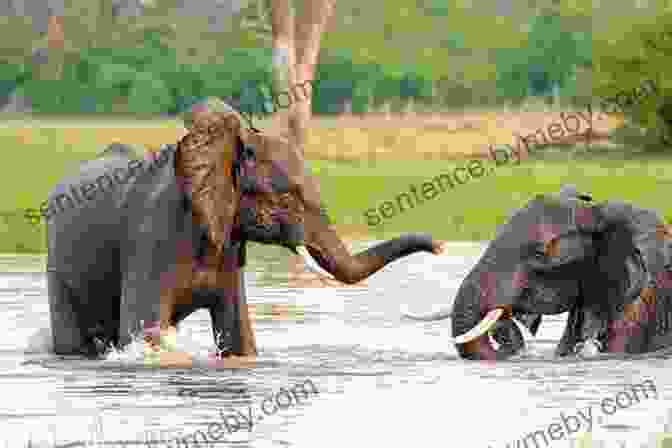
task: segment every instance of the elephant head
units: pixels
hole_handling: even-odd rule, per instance
[[[302,256],[310,269],[322,275],[347,284],[354,284],[366,278],[394,260],[418,251],[440,253],[444,247],[427,235],[411,234],[378,245],[355,255],[351,255],[330,224],[321,200],[317,180],[309,174],[301,153],[283,137],[270,135],[254,129],[245,129],[238,114],[232,111],[224,112],[204,112],[196,115],[188,133],[177,145],[176,174],[188,184],[187,190],[192,202],[200,205],[193,210],[199,221],[207,228],[210,238],[221,252],[237,241],[250,241],[283,246]]]
[[[597,227],[595,207],[586,203],[582,197],[571,193],[567,189],[556,195],[539,195],[518,211],[499,229],[495,238],[459,288],[452,312],[453,334],[460,356],[471,359],[498,359],[508,357],[522,346],[520,332],[512,320],[519,316],[558,314],[568,311],[581,296],[581,279],[594,261],[596,253],[594,237]],[[494,350],[487,336],[489,332],[498,343],[498,336],[512,335],[502,349]],[[539,317],[527,323],[533,333],[540,321]]]
[[[574,353],[589,341],[595,350],[642,352],[672,341],[653,337],[651,328],[664,328],[668,336],[672,321],[672,307],[667,304],[670,300],[655,300],[655,295],[670,297],[670,247],[661,236],[662,219],[654,212],[620,202],[592,203],[589,196],[579,195],[573,186],[564,186],[559,194],[539,195],[513,214],[501,228],[480,259],[461,284],[452,308],[423,318],[433,320],[452,316],[453,336],[460,356],[467,359],[505,359],[518,351],[524,344],[518,320],[534,334],[539,326],[542,315],[569,312],[567,327],[556,352],[560,356]],[[637,331],[623,331],[635,325]]]
[[[282,246],[302,256],[308,268],[321,276],[348,284],[359,282],[395,260],[418,251],[440,254],[444,249],[444,245],[432,239],[430,235],[410,234],[380,244],[355,255],[351,255],[330,224],[320,197],[317,180],[309,174],[301,153],[286,138],[243,127],[240,115],[225,103],[219,110],[211,110],[209,104],[204,107],[197,105],[190,116],[188,133],[179,141],[174,151],[174,176],[180,189],[172,188],[182,198],[184,207],[178,212],[185,223],[178,224],[184,235],[177,248],[177,262],[162,274],[158,326],[162,329],[176,326],[182,317],[195,308],[195,299],[191,289],[224,291],[226,305],[215,296],[211,305],[213,332],[225,335],[214,335],[218,349],[224,355],[232,350],[236,353],[254,354],[256,350],[247,310],[239,293],[239,270],[244,264],[244,248],[247,241]],[[226,307],[235,308],[236,319],[232,322]],[[149,335],[148,340],[156,347],[156,337]],[[238,329],[218,331],[225,327]]]
[[[524,340],[517,321],[527,327],[533,334],[537,331],[543,314],[557,314],[569,311],[581,297],[581,280],[596,258],[595,236],[598,229],[598,209],[571,188],[563,188],[559,194],[538,195],[524,207],[514,212],[507,222],[498,229],[496,236],[461,284],[451,311],[440,312],[426,318],[434,320],[451,316],[453,337],[460,356],[468,359],[505,359],[524,347]]]

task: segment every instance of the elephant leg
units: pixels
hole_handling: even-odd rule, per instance
[[[123,347],[132,342],[134,336],[142,335],[146,328],[157,326],[160,320],[159,300],[160,296],[160,281],[153,279],[147,267],[131,263],[128,271],[124,275],[122,283],[122,296],[120,301],[119,322],[119,345]]]
[[[172,326],[177,327],[180,322],[197,310],[204,308],[208,309],[211,317],[213,336],[217,348],[221,355],[233,354],[241,356],[257,355],[256,343],[251,324],[244,291],[243,274],[241,270],[240,275],[240,295],[241,299],[237,304],[235,300],[228,300],[224,290],[206,289],[199,289],[192,292],[192,300],[188,303],[177,303],[170,321]]]
[[[178,242],[176,249],[176,264],[168,271],[160,274],[161,278],[160,293],[160,327],[164,329],[174,325],[197,309],[204,307],[205,304],[194,303],[198,298],[194,296],[192,289],[194,279],[193,264],[193,250],[190,242],[185,240]],[[184,316],[176,320],[176,316],[178,312],[178,306],[180,309],[179,314]]]
[[[76,354],[80,354],[85,345],[85,335],[82,327],[80,324],[81,319],[78,315],[80,304],[81,302],[72,289],[60,278],[56,272],[47,271],[51,328],[54,353],[63,355]]]
[[[216,295],[217,299],[210,309],[216,346],[222,355],[233,354],[241,356],[251,356],[257,354],[256,343],[248,311],[244,286],[243,270],[235,269],[236,270],[219,271],[218,276],[219,294]]]
[[[233,350],[234,331],[236,331],[237,321],[235,314],[235,307],[232,300],[225,300],[221,293],[216,293],[217,298],[214,305],[209,310],[211,318],[213,335],[219,356],[224,357],[230,355]]]
[[[119,317],[119,333],[120,345],[124,346],[131,342],[134,335],[140,335],[150,328],[157,327],[168,328],[178,303],[189,303],[191,291],[192,269],[192,246],[190,238],[184,237],[175,229],[160,228],[152,237],[141,233],[135,238],[136,244],[126,249],[131,254],[122,256],[124,271],[122,277],[122,290]]]
[[[577,305],[570,310],[563,334],[556,349],[556,356],[566,356],[572,353],[578,341],[581,324],[581,319],[580,315],[581,311],[581,306]]]
[[[672,300],[668,297],[663,296],[662,299],[657,301],[655,329],[653,329],[648,351],[653,351],[672,346]],[[663,293],[666,291],[659,291],[659,293]]]
[[[96,298],[100,303],[91,304],[81,300],[81,297],[89,297],[91,294],[81,290],[76,291],[60,278],[56,272],[48,272],[48,279],[50,314],[54,352],[58,354],[73,354],[84,355],[88,357],[97,357],[105,353],[109,347],[117,342],[118,316],[112,308],[116,304],[118,313],[118,301],[100,294]]]
[[[234,302],[238,327],[236,328],[237,332],[233,332],[238,336],[234,341],[234,345],[233,352],[238,355],[243,356],[255,356],[258,354],[255,335],[253,325],[251,321],[247,301],[244,274],[244,272],[241,268],[237,273],[237,282],[238,300]]]
[[[642,353],[650,350],[655,338],[657,327],[665,313],[664,301],[656,301],[655,291],[650,288],[643,288],[635,302],[626,304],[618,308],[615,317],[609,322],[609,337],[607,343],[607,351],[625,353]]]
[[[199,309],[210,309],[217,300],[216,295],[213,291],[200,289],[192,292],[191,297],[191,301],[181,301],[175,304],[170,320],[170,325],[176,327],[185,319],[194,312]]]
[[[608,319],[602,315],[598,310],[582,305],[577,305],[571,309],[567,321],[564,332],[556,350],[556,356],[566,356],[585,349],[587,354],[591,347],[602,351],[606,346],[606,339],[608,335],[607,326]]]
[[[111,347],[116,347],[119,343],[119,330],[120,292],[116,292],[113,296],[107,297],[98,296],[97,298],[102,299],[93,306],[99,310],[93,324],[89,324],[87,331],[87,343],[90,348],[91,355],[103,355],[109,351]]]

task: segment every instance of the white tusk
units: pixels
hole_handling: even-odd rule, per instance
[[[325,277],[329,279],[335,279],[335,277],[331,274],[322,268],[313,258],[309,253],[305,246],[298,246],[296,249],[298,254],[302,256],[306,265],[308,269],[317,274]]]
[[[171,326],[165,331],[163,333],[160,337],[160,345],[164,350],[171,351],[177,351],[177,329]]]
[[[504,312],[500,307],[491,311],[473,328],[466,333],[462,335],[455,337],[454,342],[458,344],[464,344],[472,341],[480,337],[488,332],[493,327]]]
[[[452,312],[452,307],[448,307],[431,312],[426,314],[422,314],[416,313],[411,312],[408,306],[404,304],[400,308],[401,314],[405,317],[415,320],[424,321],[434,321],[446,319],[450,317]]]

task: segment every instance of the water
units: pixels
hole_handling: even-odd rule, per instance
[[[192,315],[181,326],[177,345],[195,357],[195,367],[176,369],[146,367],[134,346],[105,360],[64,359],[48,354],[49,320],[43,257],[0,257],[0,327],[4,336],[0,341],[0,441],[0,447],[26,447],[30,439],[34,447],[120,446],[201,447],[346,447],[353,446],[484,447],[613,447],[669,446],[656,442],[672,422],[667,370],[672,364],[666,353],[633,359],[555,360],[553,354],[567,315],[545,317],[540,331],[522,356],[509,362],[479,363],[460,361],[450,341],[450,320],[427,323],[403,320],[398,310],[405,303],[414,311],[430,310],[432,306],[451,302],[459,283],[481,253],[482,244],[455,244],[444,258],[421,253],[397,262],[369,279],[363,287],[325,288],[309,276],[297,279],[291,257],[280,248],[251,246],[248,259],[247,281],[249,302],[297,304],[304,309],[304,319],[256,320],[256,332],[260,355],[255,368],[209,369],[206,354],[212,349],[209,316],[205,309]],[[267,396],[272,400],[309,379],[318,393],[305,394],[300,404],[281,398],[282,409],[270,407]],[[647,397],[640,393],[638,402],[625,403],[624,392],[648,379],[656,390]],[[601,407],[602,399],[618,397],[625,404],[607,417]],[[570,419],[577,417],[560,435],[554,426],[551,439],[548,430],[554,422],[564,429],[562,418]],[[584,437],[588,422],[580,419],[579,410],[592,419],[592,435]],[[366,247],[369,243],[354,243],[355,251]],[[207,441],[192,434],[203,430]],[[252,416],[253,426],[244,424]]]

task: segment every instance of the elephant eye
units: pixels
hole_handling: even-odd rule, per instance
[[[537,242],[534,246],[534,258],[548,260],[549,258],[561,256],[560,245],[560,239],[556,237],[542,242]]]

